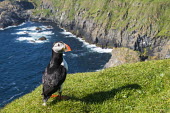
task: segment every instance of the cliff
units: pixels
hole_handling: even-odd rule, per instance
[[[130,0],[85,0],[32,0],[36,6],[36,10],[34,11],[32,19],[49,20],[55,22],[69,31],[83,38],[90,43],[94,43],[104,48],[107,47],[124,47],[129,48],[135,51],[139,51],[141,60],[150,59],[159,59],[170,58],[170,14],[169,16],[170,10],[170,0],[134,0],[136,1]]]
[[[30,13],[28,10],[31,9],[35,8],[34,7],[32,3],[24,1],[18,2],[19,1],[13,2],[7,1],[4,1],[0,2],[0,28],[4,28],[9,26],[16,25],[20,24],[25,21],[28,20]]]

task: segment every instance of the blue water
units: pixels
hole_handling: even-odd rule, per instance
[[[93,45],[90,45],[84,42],[73,35],[56,26],[55,24],[51,23],[27,22],[17,27],[12,27],[4,30],[0,30],[0,107],[2,107],[13,100],[25,94],[30,92],[40,85],[41,81],[42,73],[49,62],[51,55],[51,49],[53,42],[58,41],[62,41],[69,45],[73,51],[65,53],[65,58],[68,64],[69,68],[69,73],[85,72],[89,72],[99,70],[103,68],[104,64],[108,61],[111,56],[112,55],[99,48],[97,48]],[[39,41],[35,40],[42,36],[46,36],[48,40],[46,41]],[[35,28],[40,27],[43,29],[40,31],[36,31]],[[50,24],[53,28],[51,29],[47,28]]]

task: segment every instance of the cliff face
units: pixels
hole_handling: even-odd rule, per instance
[[[36,5],[37,9],[34,13],[33,19],[38,18],[50,20],[58,24],[68,30],[72,32],[78,36],[83,37],[87,42],[94,43],[100,46],[105,47],[126,47],[140,52],[140,56],[142,60],[147,58],[152,59],[159,59],[170,58],[170,14],[169,16],[170,10],[170,0],[164,0],[160,1],[156,0],[148,1],[150,0],[121,0],[123,1],[117,0],[61,0],[35,0],[37,1],[32,0]]]
[[[21,2],[15,2],[3,1],[1,2],[0,3],[0,28],[4,28],[9,26],[16,25],[20,24],[29,18],[29,14],[28,10],[33,8],[35,7],[31,4],[33,3],[23,1]]]
[[[130,49],[126,48],[113,48],[112,52],[112,56],[108,63],[107,62],[104,68],[114,67],[122,64],[129,63],[135,63],[140,61],[139,57],[139,53]]]

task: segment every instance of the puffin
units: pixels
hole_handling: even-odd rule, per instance
[[[70,46],[61,41],[59,42],[54,42],[52,49],[52,54],[51,59],[47,67],[46,67],[42,77],[42,83],[43,89],[42,87],[43,102],[43,106],[46,106],[46,104],[49,98],[51,97],[55,97],[59,96],[60,100],[61,99],[62,91],[62,85],[64,82],[65,81],[68,69],[68,67],[67,63],[63,57],[63,53],[66,52],[71,51],[71,50]],[[58,90],[59,95],[51,95],[56,92],[57,92]]]

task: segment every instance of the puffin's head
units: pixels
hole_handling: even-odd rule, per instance
[[[59,53],[71,51],[71,50],[70,46],[62,42],[55,42],[53,45],[52,49],[55,53]]]

